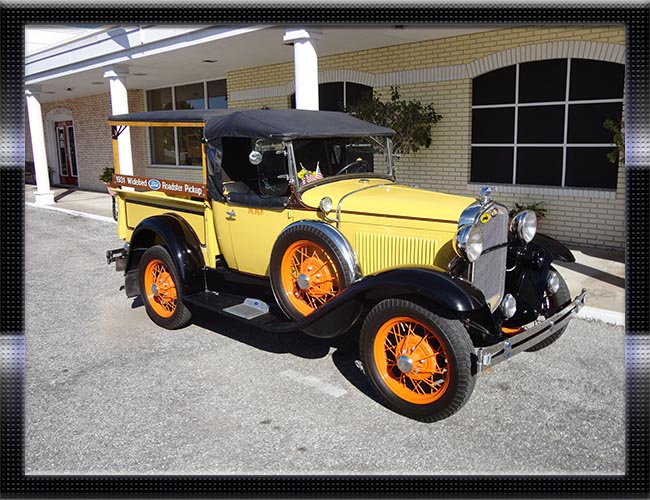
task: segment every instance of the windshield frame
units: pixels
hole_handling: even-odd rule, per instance
[[[392,141],[390,137],[363,136],[369,139],[381,149],[385,157],[387,173],[371,172],[354,173],[342,175],[333,175],[305,184],[301,184],[298,174],[297,162],[293,145],[293,141],[283,141],[286,147],[289,173],[289,182],[299,194],[312,187],[318,186],[339,180],[347,179],[374,178],[390,180],[395,181],[393,161],[392,145]]]

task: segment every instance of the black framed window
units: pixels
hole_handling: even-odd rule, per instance
[[[187,109],[216,109],[227,108],[227,87],[225,79],[217,80],[163,88],[146,91],[147,110],[151,111],[162,110]],[[165,127],[149,127],[149,148],[151,163],[155,165],[175,166],[179,167],[190,166],[200,166],[202,161],[199,129],[193,128]]]
[[[228,107],[227,102],[227,81],[224,79],[221,80],[207,81],[207,89],[208,109],[225,109]]]
[[[615,146],[612,133],[602,125],[605,120],[621,121],[623,102],[624,64],[572,58],[568,59],[554,59],[516,64],[478,76],[473,81],[472,108],[472,152],[470,182],[615,189],[617,181],[617,166],[606,158]]]
[[[373,88],[362,84],[344,81],[346,82],[331,82],[319,84],[319,109],[325,111],[344,111],[361,100],[365,96],[372,96]],[[295,93],[290,96],[290,104],[292,109],[295,109],[296,105]]]

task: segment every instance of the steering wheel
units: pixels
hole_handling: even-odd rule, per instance
[[[357,159],[343,167],[338,171],[337,171],[335,175],[338,175],[343,173],[352,167],[356,166],[359,169],[353,173],[368,172],[370,168],[367,162],[361,158],[357,158]]]

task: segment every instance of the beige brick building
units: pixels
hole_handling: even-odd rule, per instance
[[[623,85],[618,79],[607,88],[619,88],[619,94],[583,95],[578,83],[593,71],[612,68],[614,73],[621,74],[625,58],[625,28],[614,26],[567,27],[528,26],[512,28],[460,31],[443,36],[432,30],[430,39],[420,32],[416,41],[345,51],[333,49],[318,58],[318,79],[324,93],[331,85],[343,85],[343,100],[350,83],[389,97],[391,86],[399,86],[402,97],[432,104],[444,117],[434,128],[432,147],[399,158],[396,175],[399,182],[428,189],[475,196],[483,184],[496,185],[498,200],[506,204],[542,202],[548,211],[540,230],[570,245],[623,249],[625,240],[625,168],[610,164],[611,172],[600,158],[592,170],[581,155],[612,151],[611,140],[583,138],[579,120],[600,120],[604,110],[622,109]],[[203,89],[206,108],[212,97],[208,88],[217,78],[227,84],[227,106],[231,108],[289,108],[295,91],[295,72],[289,47],[266,64],[244,61],[224,72],[191,74],[157,85],[137,85],[137,79],[127,78],[129,112],[146,110],[170,88],[169,95],[178,97],[187,88]],[[74,125],[79,188],[105,189],[97,177],[104,167],[112,165],[110,130],[105,121],[111,113],[111,96],[105,87],[103,92],[66,99],[44,99],[41,103],[50,169],[56,170],[57,155],[52,131],[55,123],[70,119]],[[178,161],[163,165],[153,163],[151,138],[140,130],[133,130],[131,140],[134,174],[200,181],[201,169]],[[492,175],[489,168],[479,162],[479,155],[498,151],[510,157],[514,168],[510,182],[474,179]],[[499,117],[514,113],[514,139],[487,141],[480,137],[484,117]],[[526,77],[545,68],[530,63],[558,64],[565,72],[566,95],[556,98],[534,97],[552,91],[554,76],[549,73],[547,83]],[[480,85],[499,94],[504,85],[491,85],[487,79],[512,73],[515,101],[481,103],[477,91]],[[549,173],[525,171],[524,158],[548,158]],[[29,127],[27,123],[26,161],[32,161]],[[509,128],[508,122],[491,121],[495,129]],[[527,179],[540,177],[541,183],[522,182],[524,172]],[[538,140],[522,139],[522,134],[542,138]],[[325,30],[322,42],[333,34]],[[524,103],[528,85],[531,97]],[[554,133],[554,123],[563,123]],[[586,76],[579,76],[582,65]],[[595,179],[584,173],[593,172]]]

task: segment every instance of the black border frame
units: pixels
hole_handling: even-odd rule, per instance
[[[238,6],[192,5],[155,6],[150,4],[104,7],[73,5],[14,4],[1,6],[0,65],[2,143],[0,149],[0,249],[2,260],[0,271],[0,450],[1,479],[0,495],[13,498],[112,497],[450,497],[572,497],[647,498],[650,492],[650,395],[649,372],[650,365],[649,306],[650,274],[649,195],[650,187],[650,85],[648,60],[650,51],[650,6],[646,4],[622,4],[614,6],[561,4],[551,7],[543,5],[397,5],[337,7],[272,7],[267,4]],[[627,203],[626,282],[626,472],[624,476],[519,476],[515,477],[419,476],[415,477],[257,476],[218,477],[214,476],[25,476],[23,455],[24,299],[24,130],[23,41],[25,24],[53,23],[153,24],[176,23],[236,24],[249,23],[290,24],[504,24],[553,24],[558,25],[621,24],[626,26],[626,155]]]

